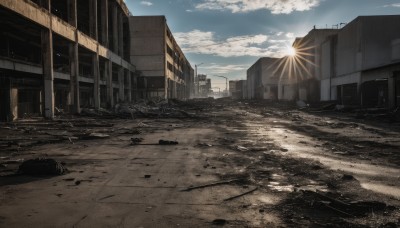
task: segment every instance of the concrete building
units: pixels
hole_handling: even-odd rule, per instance
[[[229,88],[229,96],[233,96],[233,93],[237,92],[236,91],[236,84],[238,80],[231,80],[228,82]]]
[[[208,96],[211,91],[211,79],[208,79],[207,76],[208,75],[200,74],[199,73],[198,78],[199,88],[198,97],[208,97]]]
[[[301,38],[297,38],[293,44],[293,46],[296,50],[296,62],[295,69],[291,69],[294,74],[294,78],[290,81],[288,85],[292,85],[293,80],[295,80],[298,87],[298,94],[295,95],[301,100],[312,102],[319,102],[321,99],[321,90],[324,90],[325,86],[321,69],[322,60],[321,55],[321,46],[327,39],[329,37],[338,33],[340,29],[318,29],[314,28],[305,36]]]
[[[263,57],[256,61],[247,71],[247,95],[248,99],[269,99],[273,100],[277,99],[278,93],[278,88],[279,76],[277,73],[276,69],[279,63],[279,59],[277,58]]]
[[[55,107],[79,114],[81,107],[110,107],[119,101],[129,101],[135,97],[136,81],[134,77],[135,67],[130,63],[128,19],[130,13],[122,0],[87,0],[83,1],[71,0],[0,0],[0,28],[1,32],[0,41],[0,121],[7,121],[14,120],[25,115],[35,115],[53,118]]]
[[[129,23],[131,34],[130,38],[131,42],[130,55],[132,62],[141,74],[140,80],[143,87],[139,94],[141,98],[151,98],[155,97],[168,98],[189,98],[194,82],[194,76],[193,69],[178,45],[175,40],[168,26],[164,16],[130,16]]]
[[[237,80],[233,81],[229,81],[229,90],[233,99],[245,99],[246,97],[247,88],[246,80]]]
[[[322,57],[321,68],[323,73],[322,77],[321,100],[336,100],[345,105],[362,105],[365,107],[375,107],[392,108],[400,105],[400,15],[392,15],[390,16],[360,16],[342,28],[340,32],[335,36],[330,37],[322,45]]]

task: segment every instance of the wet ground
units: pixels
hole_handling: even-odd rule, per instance
[[[0,145],[0,227],[252,227],[400,227],[400,125],[383,119],[357,119],[353,113],[299,111],[296,107],[269,103],[203,100],[195,102],[179,103],[179,108],[184,110],[186,118],[162,117],[125,119],[93,116],[71,117],[64,116],[50,122],[37,119],[24,120],[11,124],[3,124],[0,133],[2,139]],[[18,173],[18,167],[24,161],[38,157],[52,158],[61,162],[69,170],[66,174],[58,176],[31,176]],[[179,142],[177,145],[158,145],[160,139]]]

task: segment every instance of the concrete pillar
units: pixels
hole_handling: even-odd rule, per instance
[[[123,46],[124,48],[124,40],[123,31],[124,33],[123,26],[123,13],[121,12],[119,13],[118,14],[118,52],[121,57],[125,56],[124,55]]]
[[[106,60],[105,63],[105,76],[107,91],[107,103],[109,107],[110,108],[114,107],[113,91],[112,72],[112,62],[108,60]]]
[[[54,82],[53,61],[53,57],[52,32],[48,29],[43,29],[41,33],[42,49],[43,68],[44,88],[44,116],[51,119],[54,118]]]
[[[78,46],[78,34],[76,29],[75,32],[75,41],[69,45],[70,68],[70,105],[69,103],[71,113],[80,113],[79,87],[79,69]],[[77,0],[68,0],[68,15],[69,23],[73,26],[77,29]]]
[[[10,90],[10,115],[9,120],[13,121],[17,120],[18,116],[18,88],[14,87],[11,87]]]
[[[97,52],[93,54],[92,61],[93,67],[92,69],[94,81],[94,101],[95,109],[99,109],[101,104],[100,95],[100,72],[99,59],[98,50]]]
[[[125,80],[124,68],[120,67],[119,66],[118,73],[119,90],[119,100],[121,101],[125,101],[125,88],[124,83],[125,85],[125,81],[124,78]]]
[[[97,21],[98,23],[97,6],[97,0],[89,0],[89,15],[90,25],[89,30],[90,36],[96,40],[98,40],[98,30],[97,28],[98,26]]]
[[[100,0],[101,2],[101,39],[104,46],[108,48],[109,47],[108,30],[109,25],[108,24],[108,19],[109,15],[108,8],[108,0]]]
[[[44,86],[44,116],[51,119],[54,118],[54,83],[53,60],[53,41],[51,27],[50,23],[50,29],[42,29],[41,34],[42,57]],[[48,10],[52,9],[51,8],[51,0],[45,0],[47,1],[42,1],[43,7]]]
[[[130,102],[132,102],[132,76],[130,71],[126,71],[127,82],[128,94],[127,92],[128,97],[126,99]]]
[[[114,53],[118,53],[118,43],[119,39],[118,30],[118,9],[116,4],[112,4],[112,32],[113,42],[112,49]]]

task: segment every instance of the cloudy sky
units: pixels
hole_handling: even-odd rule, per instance
[[[133,15],[165,15],[169,26],[178,43],[181,47],[192,66],[199,65],[197,72],[211,76],[213,87],[218,87],[225,90],[225,80],[211,75],[221,75],[233,80],[246,78],[246,71],[259,57],[281,57],[285,55],[294,38],[304,36],[312,29],[314,25],[318,28],[330,28],[341,23],[348,23],[358,16],[363,15],[377,15],[400,14],[400,0],[125,0],[130,10]]]

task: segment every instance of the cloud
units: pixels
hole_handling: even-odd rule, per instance
[[[154,4],[152,2],[146,1],[141,1],[140,4],[147,6],[151,6]]]
[[[208,72],[211,74],[224,74],[229,73],[235,71],[240,71],[247,70],[248,66],[244,65],[238,65],[240,64],[234,65],[236,64],[225,65],[221,65],[214,63],[210,63],[212,64],[206,64],[202,66],[201,65],[201,70],[204,71]]]
[[[240,57],[244,56],[263,57],[282,57],[286,52],[287,46],[291,46],[293,39],[289,39],[288,37],[278,37],[275,33],[269,36],[265,35],[248,35],[231,37],[223,39],[218,39],[214,32],[197,30],[193,30],[185,33],[175,33],[174,36],[180,46],[185,53],[205,54],[224,57]]]
[[[273,14],[289,14],[295,11],[306,11],[318,6],[321,0],[203,0],[203,2],[196,5],[196,8],[202,10],[217,10],[221,11],[228,10],[234,13],[255,11],[264,9],[269,11]]]
[[[400,7],[400,3],[394,3],[392,4],[384,5],[384,7]]]

